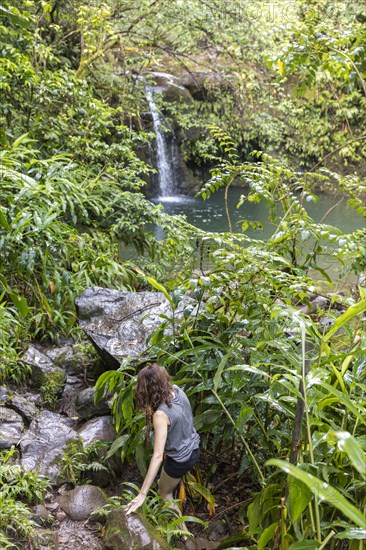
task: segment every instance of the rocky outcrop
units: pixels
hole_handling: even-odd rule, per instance
[[[87,422],[79,428],[78,433],[82,440],[84,448],[88,447],[94,443],[103,441],[107,441],[111,442],[115,439],[116,435],[115,429],[112,422],[111,416],[103,416],[101,417],[95,418]]]
[[[38,413],[38,410],[35,404],[25,397],[23,396],[17,395],[12,397],[9,401],[7,406],[12,409],[21,416],[26,423],[26,425],[29,425],[31,421],[35,418]]]
[[[94,397],[94,387],[89,387],[79,392],[76,397],[75,404],[75,409],[78,415],[83,419],[88,420],[98,416],[102,416],[110,413],[110,407],[106,398],[102,398],[97,404],[95,404]]]
[[[65,374],[64,370],[54,364],[52,360],[48,358],[45,354],[41,352],[34,346],[30,346],[26,352],[23,359],[31,368],[31,382],[34,387],[39,388],[45,384],[50,384],[51,382],[55,391],[60,391],[63,387],[65,380]]]
[[[147,337],[158,328],[163,321],[161,315],[172,318],[173,314],[170,304],[163,294],[158,292],[135,292],[121,291],[97,287],[90,287],[85,290],[75,301],[79,318],[80,325],[90,339],[103,360],[105,368],[117,369],[123,358],[142,358],[147,348]],[[183,302],[175,312],[175,318],[180,319],[185,305]]]
[[[51,484],[57,484],[60,480],[61,470],[61,466],[60,462],[68,442],[77,440],[78,436],[77,432],[64,424],[64,419],[61,415],[47,411],[43,411],[37,418],[33,420],[27,432],[20,440],[21,454],[21,461],[22,465],[25,469],[33,472],[38,471],[42,475],[49,476]]]
[[[85,485],[83,486],[79,486],[74,489],[63,494],[60,498],[60,506],[69,517],[71,519],[75,521],[86,521],[96,509],[104,506],[107,502],[107,498],[103,490],[98,487],[91,485]]]
[[[168,548],[166,544],[162,541],[156,531],[150,526],[146,520],[142,518],[137,514],[126,516],[123,509],[113,510],[109,515],[107,519],[104,542],[106,550],[164,550]]]
[[[24,428],[23,420],[21,416],[16,412],[5,407],[0,406],[0,450],[9,448],[13,445],[17,445],[19,442],[23,432]]]

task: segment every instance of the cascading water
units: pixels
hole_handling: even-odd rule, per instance
[[[153,126],[156,137],[156,145],[157,165],[158,175],[159,193],[160,197],[171,197],[176,195],[177,185],[177,180],[174,168],[174,164],[177,154],[176,150],[177,146],[173,139],[168,140],[163,127],[163,121],[154,99],[154,87],[147,85],[146,88],[146,95],[153,121]]]

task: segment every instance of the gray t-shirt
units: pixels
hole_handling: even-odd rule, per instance
[[[165,448],[166,455],[178,462],[184,462],[189,459],[193,451],[199,447],[200,438],[193,425],[193,417],[191,407],[188,398],[182,389],[174,384],[174,396],[170,407],[164,402],[156,409],[165,413],[168,417],[170,421]]]

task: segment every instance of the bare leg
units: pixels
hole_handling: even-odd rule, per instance
[[[173,498],[173,493],[174,489],[179,485],[180,479],[170,477],[165,471],[162,467],[160,478],[158,481],[158,494],[167,500],[172,501],[174,497]],[[181,512],[177,504],[171,501],[170,507],[177,511],[180,516]],[[188,529],[183,521],[180,525],[180,529],[188,531]]]

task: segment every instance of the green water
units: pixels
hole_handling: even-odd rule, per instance
[[[212,195],[207,201],[190,197],[177,196],[160,198],[155,201],[162,204],[166,212],[173,215],[182,214],[186,215],[188,221],[193,225],[210,232],[221,232],[230,230],[225,210],[224,192],[220,190]],[[348,206],[346,200],[340,196],[322,195],[317,203],[310,202],[304,204],[309,214],[315,221],[335,226],[345,233],[350,233],[365,226],[365,221],[362,216],[358,214]],[[272,235],[276,226],[268,222],[268,209],[264,203],[255,204],[245,201],[238,210],[237,205],[241,195],[247,193],[244,189],[234,188],[229,191],[228,200],[229,213],[231,220],[233,232],[242,232],[242,224],[244,220],[259,222],[263,225],[263,231],[249,229],[244,232],[252,238],[266,239]]]

